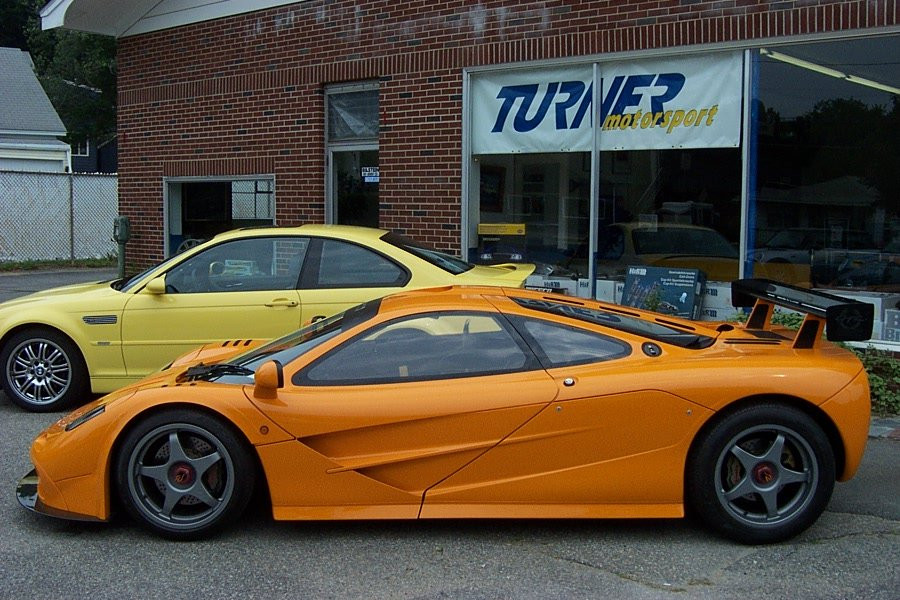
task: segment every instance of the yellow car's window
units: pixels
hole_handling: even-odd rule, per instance
[[[318,287],[391,287],[404,285],[408,279],[406,271],[382,255],[357,245],[337,240],[323,240],[318,272]]]
[[[309,243],[309,238],[289,237],[267,237],[237,240],[223,243],[207,249],[173,268],[166,275],[167,293],[204,293],[295,289]]]

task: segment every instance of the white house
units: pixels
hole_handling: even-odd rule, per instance
[[[57,139],[66,135],[66,129],[37,78],[30,55],[26,52],[16,48],[0,48],[0,171],[57,172],[71,171],[71,150],[69,145]]]

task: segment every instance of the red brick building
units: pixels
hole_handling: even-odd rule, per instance
[[[899,171],[900,31],[897,0],[837,1],[822,0],[766,1],[758,0],[350,2],[346,0],[186,2],[165,1],[53,0],[42,12],[45,27],[60,26],[118,36],[120,210],[131,219],[134,236],[127,249],[134,268],[163,259],[188,239],[203,239],[224,228],[257,223],[345,222],[380,225],[478,260],[538,260],[602,278],[645,255],[659,253],[689,257],[672,264],[705,268],[712,279],[725,279],[776,263],[801,267],[780,271],[784,279],[805,280],[840,284],[833,254],[825,266],[809,258],[812,250],[900,254]],[[675,249],[632,248],[627,236],[639,224],[672,234]],[[716,275],[712,261],[689,259],[722,242],[732,246],[732,266]],[[508,132],[527,134],[550,127],[538,137],[498,139]],[[623,139],[643,133],[658,133],[657,140]],[[694,104],[677,104],[690,87]]]

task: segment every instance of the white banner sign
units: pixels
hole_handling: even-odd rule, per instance
[[[592,90],[592,68],[589,64],[576,67],[532,70],[525,73],[519,71],[471,77],[471,96],[473,100],[473,151],[477,154],[523,152],[564,152],[589,151],[592,144]]]
[[[600,111],[592,110],[591,65],[472,76],[471,80],[473,153],[478,154],[591,151],[593,126],[598,123],[600,150],[738,147],[740,142],[742,83],[742,53],[734,52],[700,57],[638,61],[601,65]]]

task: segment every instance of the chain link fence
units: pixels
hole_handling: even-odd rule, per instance
[[[112,239],[113,221],[118,211],[118,184],[116,175],[55,173],[31,173],[0,171],[0,261],[100,258],[116,255],[117,245]]]

